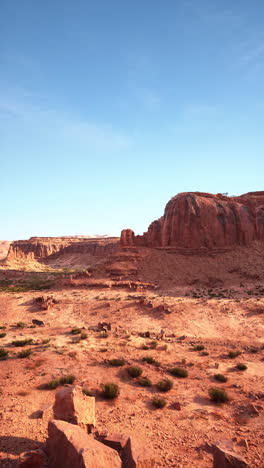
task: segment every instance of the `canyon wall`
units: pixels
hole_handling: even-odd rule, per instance
[[[121,231],[121,245],[139,245],[151,247],[161,247],[166,248],[173,247],[197,249],[202,248],[210,248],[208,249],[227,247],[235,245],[246,245],[255,240],[264,240],[264,191],[260,192],[253,192],[236,197],[230,197],[220,194],[215,195],[206,193],[198,192],[181,193],[172,198],[166,205],[164,215],[159,219],[150,224],[148,231],[141,236],[135,236],[131,229]]]

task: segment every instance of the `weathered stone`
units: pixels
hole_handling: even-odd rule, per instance
[[[134,231],[130,229],[125,229],[121,231],[120,242],[122,246],[133,246],[134,244]]]
[[[117,452],[94,439],[83,431],[80,427],[61,421],[53,420],[49,422],[48,429],[48,433],[49,435],[46,446],[46,450],[49,458],[49,467],[53,468],[121,468],[121,460]]]
[[[178,411],[182,410],[181,409],[181,406],[179,402],[174,402],[172,405],[173,409],[177,410]]]
[[[66,387],[59,389],[56,393],[54,407],[53,405],[54,418],[57,419],[80,425],[95,426],[96,422],[95,415],[95,398],[84,395],[80,387],[76,386],[74,387]]]
[[[249,466],[244,459],[237,454],[231,450],[228,450],[223,447],[219,445],[214,445],[213,448],[214,463],[213,468],[249,468]]]
[[[63,253],[73,254],[80,253],[88,253],[92,255],[103,255],[114,252],[119,242],[119,238],[107,237],[97,238],[59,237],[32,237],[28,240],[20,240],[12,242],[10,245],[7,257],[8,260],[12,260],[17,258],[38,259],[46,258],[52,255]]]
[[[127,443],[128,441],[128,436],[118,433],[114,433],[110,434],[105,435],[107,436],[102,437],[100,441],[104,444],[110,447],[120,453]]]
[[[17,462],[17,468],[42,468],[44,467],[47,460],[45,459],[47,458],[45,454],[41,449],[36,449],[38,450],[34,450],[20,454],[19,458]]]
[[[166,205],[164,215],[159,219],[150,224],[148,231],[141,236],[137,236],[129,229],[123,230],[121,234],[121,242],[122,246],[141,245],[152,247],[168,247],[192,249],[217,249],[235,245],[246,245],[255,240],[264,240],[264,191],[260,192],[253,192],[236,197],[230,197],[219,194],[215,195],[207,193],[197,192],[181,193],[172,198]]]
[[[152,452],[133,438],[129,437],[127,442],[121,453],[121,456],[123,464],[123,468],[155,468],[155,461],[153,457]]]

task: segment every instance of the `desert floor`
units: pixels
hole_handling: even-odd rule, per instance
[[[40,291],[17,287],[23,278],[34,278],[38,269],[42,279],[53,277],[52,272],[56,272],[58,278],[72,262],[68,259],[54,261],[47,265],[26,265],[1,266],[0,279],[2,287],[0,294],[0,347],[8,351],[8,358],[0,361],[1,391],[0,420],[0,466],[13,467],[20,453],[42,445],[47,436],[47,421],[51,419],[55,390],[45,390],[41,387],[49,380],[71,374],[75,376],[75,383],[90,391],[96,398],[97,432],[119,432],[134,436],[153,451],[157,467],[212,467],[212,456],[210,446],[218,441],[227,441],[237,453],[244,457],[252,468],[263,467],[264,451],[263,415],[264,411],[264,298],[263,259],[256,246],[253,255],[242,249],[232,253],[206,257],[167,254],[157,251],[144,250],[134,262],[137,266],[137,279],[154,282],[158,289],[138,291],[115,287],[111,289],[78,284],[64,286],[60,279],[54,280],[51,289]],[[152,387],[141,387],[136,379],[130,378],[126,370],[129,365],[139,365],[152,383]],[[120,387],[120,397],[110,401],[103,399],[100,392],[102,384],[115,381]],[[207,392],[212,387],[222,388],[228,393],[229,401],[223,404],[212,403]],[[33,299],[42,294],[54,297],[59,302],[47,310],[41,310]],[[99,321],[111,322],[111,330],[106,337],[89,327],[96,327]],[[167,392],[159,392],[155,384],[166,377],[173,381],[173,388]],[[176,366],[188,370],[187,378],[172,377],[167,370]],[[156,410],[151,403],[154,394],[166,399],[166,407]],[[125,358],[125,366],[113,367],[107,361],[112,358]],[[149,355],[161,363],[158,368],[141,360]],[[22,347],[15,347],[12,341],[32,339],[32,343]],[[87,336],[82,339],[70,332],[79,327]],[[214,375],[219,373],[227,376],[227,383],[215,381]],[[32,319],[42,320],[46,325],[32,328]],[[18,356],[25,349],[31,349],[31,354],[24,359]],[[242,352],[236,358],[229,358],[228,353],[235,350]],[[100,260],[96,275],[103,277],[103,267]],[[237,369],[237,363],[244,363],[248,368],[243,371]],[[157,309],[165,303],[170,313]],[[204,350],[194,350],[196,345],[204,345]],[[43,418],[38,418],[38,410],[44,410]],[[152,307],[143,303],[142,298],[150,302]],[[145,332],[150,332],[150,338],[142,336]],[[166,333],[160,337],[161,329]],[[10,282],[16,286],[10,289]]]

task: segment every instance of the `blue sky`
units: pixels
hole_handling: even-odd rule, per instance
[[[264,155],[264,0],[165,0],[136,0],[129,2],[118,0],[44,0],[0,0],[0,120],[1,218],[0,239],[20,239],[35,235],[104,234],[119,234],[121,229],[129,227],[140,233],[146,230],[151,221],[161,216],[166,202],[177,193],[187,191],[227,192],[237,194],[263,189]]]

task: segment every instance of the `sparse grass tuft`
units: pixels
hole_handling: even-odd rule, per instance
[[[174,367],[176,368],[169,369],[169,373],[174,376],[180,378],[184,378],[188,376],[188,371],[186,369],[178,367]]]
[[[214,379],[218,381],[223,383],[227,382],[228,378],[222,374],[215,374],[214,377]]]
[[[23,322],[18,322],[16,325],[17,328],[25,328],[25,323]]]
[[[234,351],[229,351],[228,356],[229,358],[233,359],[239,356],[240,354],[241,356],[241,351],[236,350]]]
[[[81,329],[79,328],[74,328],[69,332],[73,335],[76,335],[81,334]]]
[[[66,376],[62,376],[64,377],[60,378],[59,383],[62,385],[68,384],[72,384],[75,380],[75,376],[73,375],[68,375]]]
[[[143,358],[142,361],[147,363],[150,364],[151,364],[157,367],[160,367],[161,363],[153,358],[154,357],[148,356],[147,356]]]
[[[118,385],[114,383],[107,383],[103,385],[103,389],[102,394],[104,398],[109,399],[114,399],[118,397],[120,393],[120,390]]]
[[[225,391],[225,390],[219,388],[213,387],[208,390],[208,391],[210,398],[213,402],[218,403],[224,403],[228,401],[230,399]]]
[[[0,348],[0,360],[6,360],[8,357],[9,352],[4,349],[5,348]]]
[[[236,366],[237,369],[243,371],[247,370],[247,366],[243,363],[238,363]]]
[[[144,343],[141,347],[141,349],[145,350],[149,350],[149,346],[145,344]]]
[[[149,343],[149,347],[152,349],[156,349],[158,344],[158,342],[156,341],[152,341]]]
[[[4,338],[6,335],[6,333],[0,333],[0,338]]]
[[[140,377],[138,380],[139,385],[143,387],[148,387],[152,386],[152,383],[148,377]]]
[[[109,359],[109,364],[114,367],[120,367],[124,365],[125,364],[125,360],[123,358],[117,359],[119,358]]]
[[[92,393],[88,388],[87,390],[86,388],[82,390],[82,393],[85,395],[90,397],[94,395]]]
[[[167,403],[165,399],[157,396],[154,396],[152,400],[152,403],[155,408],[160,409],[165,407]]]
[[[160,380],[157,384],[157,387],[159,391],[166,392],[172,389],[173,385],[173,382],[169,379],[162,379],[164,380]]]
[[[18,353],[18,358],[25,358],[29,357],[32,353],[32,350],[30,349],[26,349],[28,350],[24,350]]]
[[[196,351],[201,351],[205,349],[205,346],[203,345],[197,345],[193,347],[193,350]]]
[[[141,367],[137,366],[131,366],[127,368],[128,373],[130,376],[130,377],[134,378],[139,377],[142,373],[143,371]]]
[[[32,344],[33,340],[34,339],[26,339],[22,340],[15,340],[11,342],[12,345],[18,347],[22,347],[27,345]]]
[[[52,379],[51,381],[46,384],[40,386],[40,388],[48,390],[52,390],[57,388],[58,386],[62,385],[71,384],[74,382],[75,378],[75,376],[71,375],[67,375],[69,376],[64,376],[59,379],[57,378]]]
[[[56,389],[60,384],[60,383],[59,379],[52,379],[52,380],[43,386],[43,388],[50,390]]]

